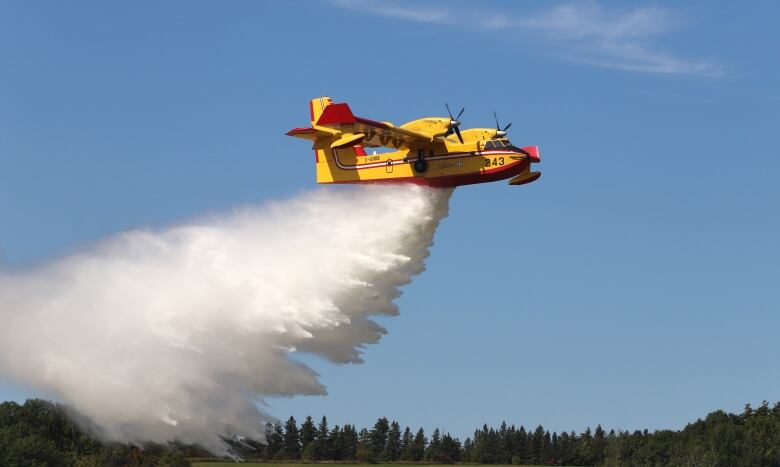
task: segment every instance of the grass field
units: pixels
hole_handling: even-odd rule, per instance
[[[193,467],[234,467],[238,466],[265,467],[315,467],[319,466],[324,467],[375,467],[383,465],[383,464],[358,464],[354,463],[346,464],[331,463],[313,464],[273,463],[244,463],[222,462],[193,462]],[[387,466],[392,465],[402,467],[447,467],[440,464],[384,464]],[[460,467],[476,466],[485,467],[483,464],[454,464]],[[514,465],[510,466],[492,465],[489,467],[535,467],[533,466],[518,466]]]

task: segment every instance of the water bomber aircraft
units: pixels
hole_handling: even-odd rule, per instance
[[[291,129],[287,135],[312,141],[316,159],[316,181],[321,184],[344,183],[413,183],[438,187],[451,187],[509,179],[509,185],[523,185],[537,180],[542,173],[531,170],[531,165],[540,162],[539,146],[516,147],[506,138],[511,122],[502,129],[495,114],[496,128],[475,128],[460,130],[460,119],[465,107],[454,118],[447,104],[448,117],[421,118],[396,127],[391,122],[381,122],[355,116],[347,103],[333,103],[329,96],[310,100],[311,126]],[[390,148],[390,152],[367,154],[366,148]]]

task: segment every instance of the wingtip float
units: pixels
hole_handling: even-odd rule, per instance
[[[455,118],[447,105],[448,116],[417,119],[399,126],[355,116],[347,103],[333,103],[329,97],[320,97],[310,101],[311,126],[290,130],[287,135],[312,141],[316,159],[317,183],[413,183],[439,187],[450,187],[509,179],[509,185],[523,185],[537,180],[542,173],[530,170],[532,165],[541,161],[538,146],[516,147],[507,138],[507,131],[511,123],[502,129],[496,120],[496,128],[476,128],[460,130],[462,109]],[[395,151],[367,155],[365,148],[384,147]]]

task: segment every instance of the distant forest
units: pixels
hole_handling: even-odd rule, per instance
[[[414,430],[382,417],[370,428],[359,429],[350,424],[330,427],[325,416],[317,423],[309,416],[300,424],[291,416],[286,422],[266,425],[267,444],[234,437],[226,440],[240,456],[246,459],[274,462],[283,461],[382,463],[448,463],[640,466],[780,466],[780,401],[772,407],[765,401],[756,410],[748,404],[740,415],[716,411],[680,430],[606,432],[601,426],[578,433],[572,432],[552,433],[540,426],[533,429],[502,423],[498,428],[484,425],[462,441],[436,428],[429,435],[421,428]],[[131,466],[152,465],[189,466],[188,458],[209,456],[197,446],[147,444],[134,446],[102,442],[79,428],[67,415],[62,405],[32,398],[23,404],[8,402],[0,403],[0,466]]]

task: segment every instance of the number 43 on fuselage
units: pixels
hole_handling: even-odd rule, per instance
[[[535,146],[517,148],[505,137],[509,124],[502,130],[496,120],[496,128],[476,128],[460,130],[458,120],[463,110],[454,118],[448,108],[448,117],[421,118],[397,127],[388,122],[379,122],[355,116],[346,103],[333,103],[328,96],[310,100],[311,127],[292,129],[287,135],[311,140],[316,157],[316,174],[318,183],[414,183],[440,187],[449,187],[508,179],[511,185],[521,185],[537,180],[541,174],[531,170],[531,165],[540,162],[539,149]],[[394,151],[368,155],[364,148],[388,147]]]

